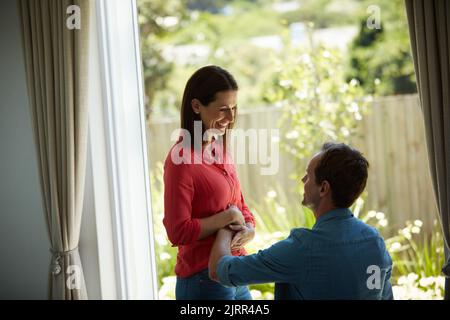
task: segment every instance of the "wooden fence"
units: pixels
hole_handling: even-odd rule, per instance
[[[375,99],[369,113],[363,118],[360,128],[363,137],[351,142],[363,152],[370,162],[369,178],[367,188],[368,194],[366,208],[384,212],[389,220],[389,224],[393,231],[403,226],[406,220],[411,220],[419,219],[423,221],[425,230],[430,230],[437,215],[437,211],[428,166],[428,162],[423,122],[417,95],[402,95]],[[293,203],[300,205],[301,200],[299,196],[292,192],[295,185],[302,182],[290,180],[290,176],[293,171],[292,161],[288,155],[280,151],[279,169],[276,175],[261,175],[261,165],[257,164],[238,165],[238,172],[244,196],[250,202],[260,199],[277,186],[286,193]],[[170,148],[174,142],[170,141],[171,133],[179,127],[179,119],[163,119],[149,122],[147,131],[149,146],[149,156],[151,169],[155,168],[157,162],[163,162]],[[264,129],[275,129],[282,110],[271,107],[252,110],[240,112],[238,120],[238,127],[245,130],[249,128]]]

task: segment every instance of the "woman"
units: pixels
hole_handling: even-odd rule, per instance
[[[237,300],[252,299],[247,287],[229,288],[209,279],[207,266],[216,231],[225,227],[237,230],[231,243],[233,255],[246,255],[244,245],[254,238],[254,218],[244,201],[235,169],[226,150],[227,129],[231,129],[235,121],[237,105],[237,83],[231,74],[218,66],[206,66],[196,71],[187,82],[181,108],[181,127],[184,134],[171,150],[165,161],[164,170],[164,199],[165,213],[163,221],[169,239],[173,245],[178,247],[177,263],[174,270],[177,276],[176,291],[176,299],[224,299]],[[180,153],[179,145],[184,145]],[[180,155],[185,161],[179,161]]]

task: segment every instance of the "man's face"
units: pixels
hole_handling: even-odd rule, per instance
[[[303,198],[302,205],[306,206],[312,209],[316,208],[320,201],[320,185],[316,185],[315,174],[315,169],[320,158],[320,154],[316,154],[310,161],[306,169],[306,173],[302,179],[302,181],[304,184],[304,193]]]

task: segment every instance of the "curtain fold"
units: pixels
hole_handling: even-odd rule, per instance
[[[26,67],[28,91],[35,139],[43,204],[52,253],[49,277],[49,299],[72,300],[87,299],[87,295],[82,266],[78,250],[82,214],[87,152],[87,126],[88,122],[87,109],[88,73],[89,0],[18,0],[18,8],[21,21],[24,55]],[[66,22],[74,13],[81,20],[81,29],[69,29]],[[77,11],[66,11],[73,4],[80,9],[79,16]]]
[[[450,91],[450,2],[438,0],[405,0],[411,43],[418,89],[424,118],[429,161],[434,190],[440,216],[440,220],[446,245],[446,264],[442,269],[446,277],[445,288],[445,299],[450,300],[450,268],[448,250],[450,243]]]

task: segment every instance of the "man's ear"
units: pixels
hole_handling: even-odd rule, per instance
[[[321,196],[325,196],[330,192],[331,188],[329,182],[327,180],[323,180],[325,181],[322,181],[320,190],[320,194]]]
[[[200,109],[201,103],[198,99],[192,99],[191,101],[191,105],[192,109],[195,114],[199,114],[200,113]]]

